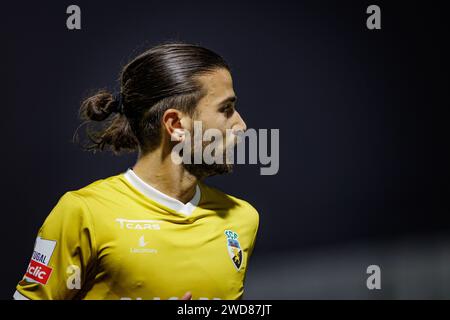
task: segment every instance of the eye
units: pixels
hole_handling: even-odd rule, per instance
[[[235,106],[232,104],[228,104],[222,108],[221,111],[222,112],[226,115],[227,118],[231,117],[233,114],[235,110]]]

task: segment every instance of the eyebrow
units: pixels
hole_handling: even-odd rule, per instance
[[[220,101],[219,106],[221,106],[229,102],[236,102],[237,98],[237,96],[232,96],[225,98],[221,103]]]

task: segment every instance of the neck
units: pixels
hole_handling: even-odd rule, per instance
[[[132,168],[136,175],[144,181],[161,192],[184,203],[188,202],[195,196],[196,186],[198,181],[196,177],[189,173],[181,164],[177,165],[171,160],[170,153],[168,154],[161,148],[157,149],[144,155],[140,155],[138,160]]]

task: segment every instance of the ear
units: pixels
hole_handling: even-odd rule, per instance
[[[171,138],[172,141],[184,141],[185,137],[185,130],[182,125],[183,114],[180,110],[174,109],[167,109],[163,115],[162,122],[164,130]]]

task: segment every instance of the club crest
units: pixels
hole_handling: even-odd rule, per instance
[[[224,232],[227,238],[227,247],[229,255],[233,264],[239,272],[243,259],[243,252],[241,248],[240,244],[238,240],[238,235],[237,233],[230,230],[227,230]]]

